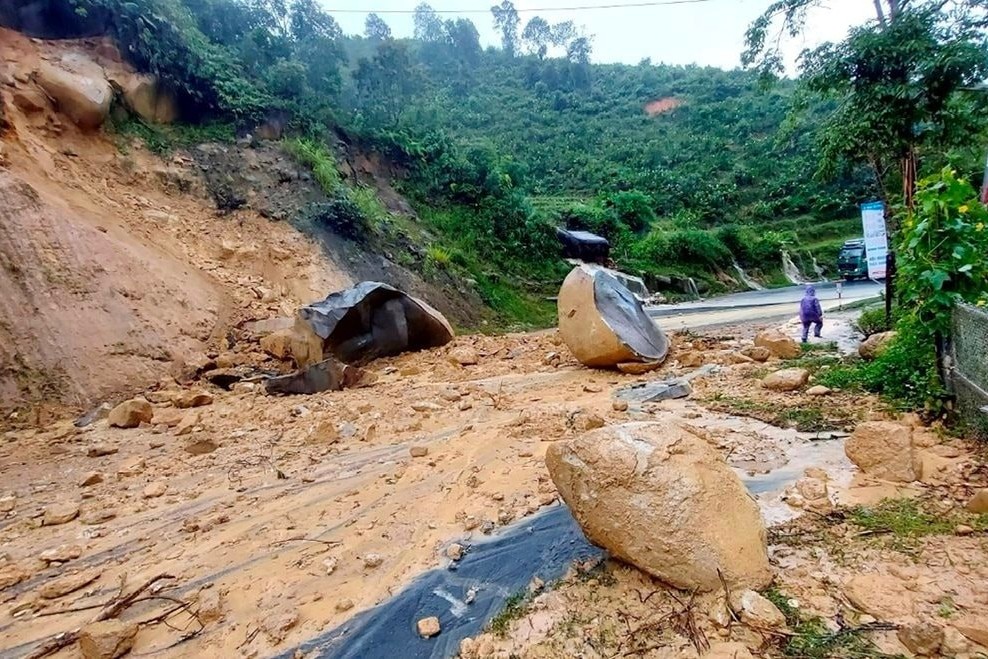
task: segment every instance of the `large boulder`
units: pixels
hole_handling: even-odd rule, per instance
[[[116,75],[112,80],[120,87],[124,101],[128,108],[147,122],[163,124],[171,123],[179,118],[179,108],[175,96],[167,91],[154,76],[138,74]]]
[[[800,356],[801,352],[799,344],[792,338],[777,329],[770,329],[758,333],[754,340],[754,345],[768,350],[772,356],[781,359],[794,359]]]
[[[352,362],[363,363],[379,357],[442,346],[450,342],[455,334],[444,316],[426,303],[386,284],[375,282],[362,282],[351,288],[331,294],[321,301],[299,309],[295,330],[303,339],[305,344],[322,341],[322,356],[308,355],[304,360],[297,354],[293,355],[300,367],[307,366],[331,356],[348,363]]]
[[[877,333],[870,336],[860,344],[858,351],[860,356],[867,360],[872,360],[879,356],[888,346],[888,344],[898,335],[895,331]]]
[[[147,400],[141,399],[132,399],[123,402],[116,406],[108,415],[108,422],[110,426],[122,428],[133,428],[137,427],[142,423],[151,423],[153,416],[153,409],[151,405]]]
[[[113,98],[113,91],[100,66],[81,54],[72,53],[65,56],[56,64],[43,61],[36,74],[36,81],[55,102],[59,110],[66,115],[82,130],[94,130],[100,127],[108,116]]]
[[[582,264],[573,269],[563,282],[558,299],[559,331],[563,340],[577,359],[587,366],[601,368],[615,368],[628,363],[658,365],[667,357],[670,342],[662,331],[644,310],[639,300],[617,279],[602,268]]]
[[[896,423],[877,421],[859,424],[845,444],[845,452],[848,458],[866,474],[885,480],[897,482],[911,482],[917,479],[920,471],[914,447],[912,427]]]
[[[710,445],[677,424],[631,423],[594,430],[570,441],[550,445],[545,461],[554,483],[590,541],[608,550],[611,554],[681,589],[711,591],[722,588],[720,573],[732,589],[762,589],[772,581],[767,554],[765,529],[758,507],[738,477]]]
[[[806,369],[800,368],[791,368],[777,371],[766,376],[762,381],[762,385],[766,388],[773,391],[785,392],[796,391],[803,387],[809,381],[809,373]]]

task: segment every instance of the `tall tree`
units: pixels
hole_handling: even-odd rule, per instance
[[[572,21],[564,21],[553,25],[551,29],[551,42],[553,46],[560,48],[566,49],[569,43],[578,36],[578,31]]]
[[[419,78],[406,45],[392,40],[382,42],[373,58],[359,60],[353,74],[359,103],[365,116],[375,124],[395,126],[399,123],[411,97],[417,88]]]
[[[553,33],[552,26],[544,19],[538,16],[534,16],[526,25],[522,33],[521,38],[530,53],[535,55],[540,59],[544,59],[547,55],[549,46],[553,41]]]
[[[392,39],[392,32],[389,26],[381,17],[374,13],[372,13],[367,16],[365,23],[365,37],[373,41],[386,41]]]
[[[415,39],[429,43],[438,43],[446,40],[445,24],[438,14],[429,4],[422,2],[415,8],[413,18]]]
[[[473,22],[468,19],[460,18],[446,21],[445,29],[454,57],[459,61],[474,66],[479,63],[482,50],[479,33]]]
[[[518,33],[521,20],[517,11],[513,4],[510,0],[503,0],[500,5],[495,5],[490,9],[493,15],[495,28],[501,33],[502,45],[504,51],[508,56],[513,57],[517,54],[518,46]]]

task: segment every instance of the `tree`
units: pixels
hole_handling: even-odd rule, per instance
[[[526,25],[522,33],[521,38],[526,45],[530,53],[535,55],[540,59],[544,59],[547,54],[549,46],[553,41],[553,35],[552,26],[542,17],[534,16]]]
[[[521,20],[516,9],[510,0],[503,0],[501,4],[493,6],[491,9],[494,19],[495,28],[501,33],[503,50],[510,57],[516,56],[518,45],[518,32]]]
[[[458,60],[474,66],[479,63],[482,50],[479,33],[473,22],[468,19],[460,18],[446,21],[445,30],[454,56]]]
[[[435,43],[444,42],[446,39],[445,25],[435,10],[428,4],[424,2],[415,7],[413,20],[414,26],[414,38],[427,43]]]
[[[365,115],[376,123],[394,126],[398,124],[411,96],[417,87],[418,76],[407,48],[404,44],[392,40],[382,42],[373,58],[359,60],[353,74],[359,103]]]
[[[334,40],[340,40],[343,36],[342,30],[334,18],[327,13],[317,4],[316,0],[294,0],[289,10],[289,27],[292,38],[297,42],[302,42],[313,39],[320,38]]]
[[[565,21],[553,25],[551,29],[551,43],[558,48],[566,49],[569,43],[579,35],[573,21]]]
[[[372,41],[386,41],[392,39],[392,33],[390,27],[379,15],[372,13],[367,16],[365,23],[365,37]]]

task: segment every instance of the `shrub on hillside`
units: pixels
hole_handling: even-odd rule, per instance
[[[653,207],[653,201],[650,196],[637,190],[614,192],[603,198],[603,207],[612,212],[617,220],[634,232],[641,232],[655,222],[656,216]]]
[[[306,215],[307,219],[317,225],[330,230],[344,237],[355,240],[364,240],[369,231],[368,221],[357,204],[343,194],[338,194],[327,201],[313,204],[308,209]]]

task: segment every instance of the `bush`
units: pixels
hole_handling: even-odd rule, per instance
[[[894,316],[891,323],[887,321],[886,314],[884,306],[865,309],[855,322],[857,329],[867,337],[879,333],[890,331],[894,325]]]
[[[656,219],[652,199],[646,194],[636,190],[614,192],[604,198],[603,203],[604,208],[612,212],[616,220],[628,227],[631,231],[640,232],[654,223]]]
[[[715,268],[726,269],[731,266],[733,258],[731,252],[714,233],[699,229],[672,231],[653,230],[634,247],[634,257],[658,265],[670,267],[682,266],[689,270]]]
[[[328,201],[314,204],[307,209],[306,218],[318,226],[331,230],[344,237],[355,240],[364,240],[369,231],[368,221],[358,205],[345,195],[337,194]]]

